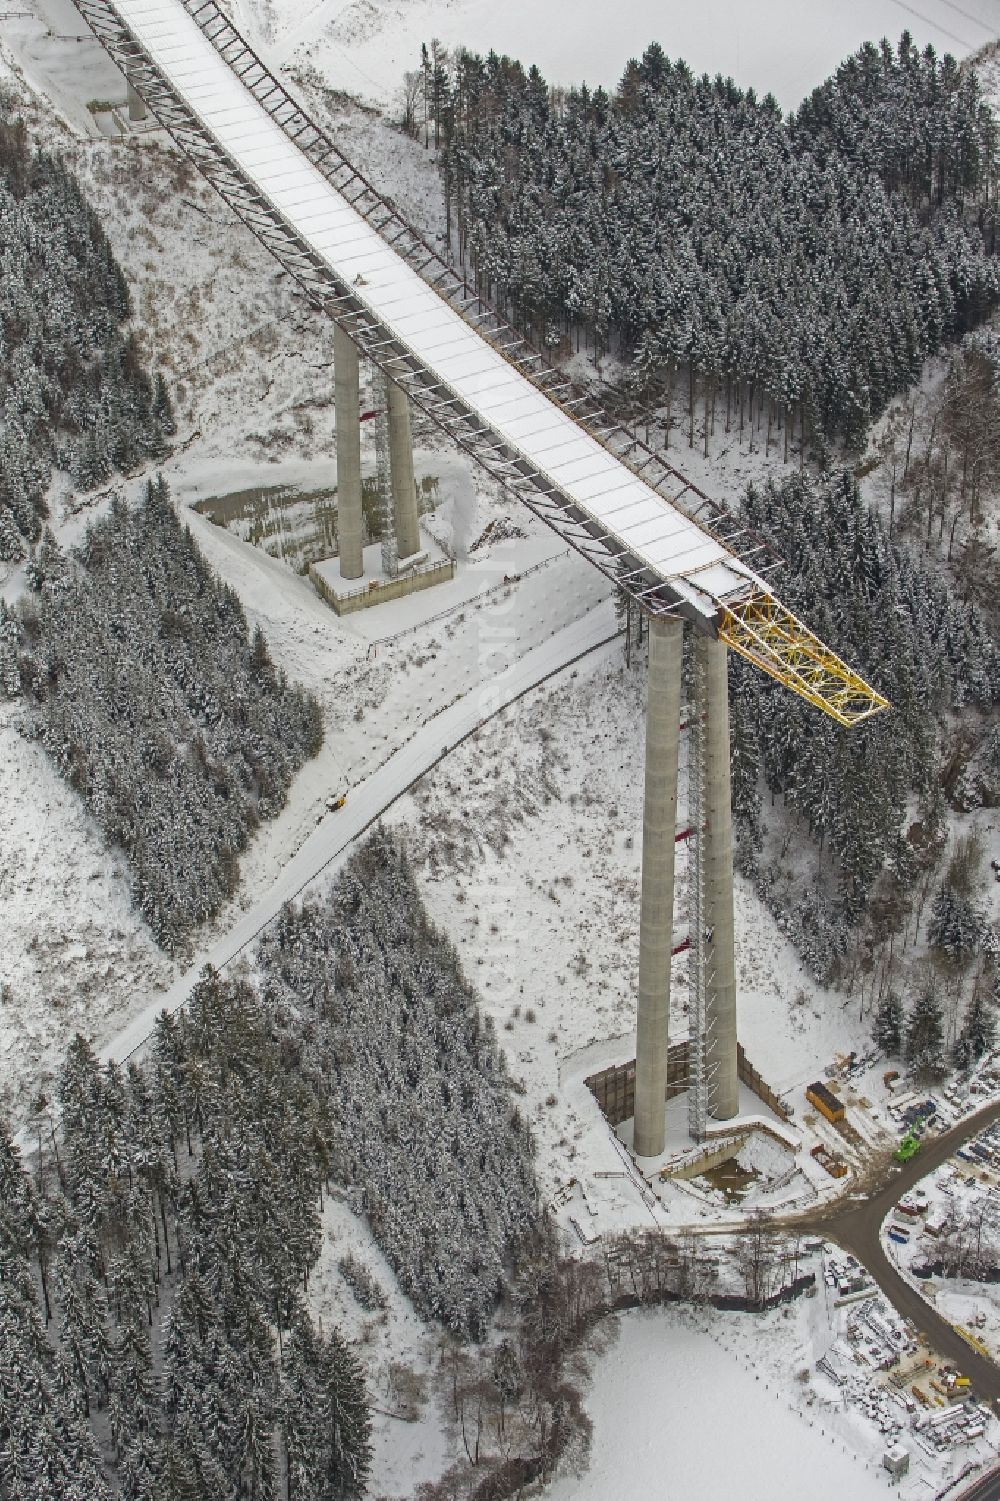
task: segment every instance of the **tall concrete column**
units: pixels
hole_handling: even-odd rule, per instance
[[[130,81],[126,79],[127,85],[127,96],[128,114],[130,122],[140,122],[146,120],[148,113],[147,106]]]
[[[340,576],[347,580],[361,578],[364,572],[360,429],[359,363],[357,347],[339,325],[335,323],[334,338],[338,521]]]
[[[674,885],[674,874],[683,623],[675,618],[649,618],[649,667],[648,671],[640,929],[639,989],[637,1024],[634,1150],[638,1156],[655,1157],[664,1151]]]
[[[700,635],[696,644],[704,686],[705,779],[704,800],[706,824],[703,847],[706,930],[712,935],[707,945],[707,1058],[709,1078],[708,1111],[718,1120],[730,1119],[739,1113],[739,1091],[737,1071],[737,1009],[736,1004],[730,744],[727,656],[725,643]]]
[[[420,550],[420,538],[417,515],[417,503],[413,461],[409,400],[404,390],[390,378],[387,382],[391,482],[393,499],[398,557],[403,558],[411,556]]]

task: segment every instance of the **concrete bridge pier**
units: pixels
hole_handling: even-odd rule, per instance
[[[737,1007],[736,1002],[730,742],[727,647],[717,639],[699,635],[694,646],[699,658],[699,679],[703,686],[703,702],[697,707],[704,716],[704,828],[701,834],[705,906],[706,940],[709,949],[706,990],[706,1042],[708,1113],[718,1120],[728,1120],[739,1114],[739,1087],[737,1069]]]
[[[637,1028],[634,1130],[633,1149],[637,1156],[656,1157],[664,1151],[674,887],[674,864],[678,777],[683,621],[669,617],[650,617],[641,892],[639,984]]]
[[[648,670],[634,1128],[633,1148],[638,1157],[657,1157],[665,1150],[665,1098],[667,1082],[682,661],[684,622],[670,617],[650,617]],[[700,828],[693,830],[696,873],[704,904],[697,937],[692,936],[692,963],[703,965],[703,1048],[691,1051],[700,1060],[688,1087],[699,1092],[701,1119],[706,1112],[718,1120],[732,1120],[739,1112],[727,646],[712,637],[698,635],[694,643],[700,731],[691,749],[699,761],[690,769],[701,787]]]
[[[359,579],[364,574],[360,419],[359,360],[357,347],[340,325],[334,324],[334,360],[337,467],[338,533],[341,578],[348,580]]]
[[[130,122],[136,123],[144,121],[148,115],[148,110],[144,101],[138,93],[130,80],[126,80],[127,84],[127,99],[128,115]]]
[[[421,550],[413,459],[409,400],[402,388],[391,379],[386,379],[391,482],[398,558],[407,558]]]

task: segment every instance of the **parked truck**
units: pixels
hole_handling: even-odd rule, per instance
[[[908,1131],[901,1139],[899,1145],[893,1155],[896,1162],[905,1163],[911,1160],[919,1150],[920,1144],[919,1137]]]

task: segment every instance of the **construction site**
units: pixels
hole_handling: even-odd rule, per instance
[[[148,107],[201,172],[334,324],[338,473],[339,581],[322,576],[319,587],[338,612],[450,578],[449,563],[429,564],[419,533],[410,426],[411,403],[450,436],[496,481],[631,599],[648,619],[648,665],[635,1070],[630,1147],[639,1161],[661,1158],[666,1151],[671,967],[683,950],[688,976],[686,1059],[687,1136],[700,1147],[713,1129],[740,1116],[727,657],[734,650],[846,729],[888,709],[887,702],[780,602],[766,581],[770,550],[628,429],[619,426],[510,330],[399,216],[295,101],[214,3],[140,7],[86,0],[79,8],[128,81],[133,118]],[[382,566],[358,598],[356,581],[365,577],[359,427],[364,416],[375,421]],[[675,850],[681,839],[690,842],[687,934],[678,941],[674,920]],[[677,780],[682,722],[687,732],[686,806],[680,814]],[[359,359],[371,361],[373,408],[361,413]]]
[[[154,984],[122,979],[129,1006],[104,1025],[102,1060],[125,1061],[147,1048],[159,1011],[183,1008],[204,965],[237,974],[287,905],[330,881],[373,825],[394,830],[417,872],[430,916],[468,973],[537,1146],[538,1194],[580,1265],[601,1267],[627,1334],[655,1365],[654,1320],[663,1344],[698,1350],[715,1387],[736,1405],[763,1380],[808,1454],[819,1441],[838,1453],[840,1491],[887,1485],[909,1501],[987,1468],[996,1454],[1000,1315],[982,1251],[997,1229],[998,1127],[978,1119],[997,1097],[996,1050],[933,1083],[872,1044],[871,1018],[832,983],[813,982],[751,881],[734,873],[730,674],[736,657],[851,738],[894,707],[782,600],[780,559],[730,508],[744,469],[717,500],[708,464],[688,472],[519,334],[387,190],[359,168],[234,17],[211,0],[74,0],[128,90],[124,102],[94,115],[101,131],[155,133],[190,166],[201,216],[216,194],[266,274],[312,319],[305,348],[331,390],[293,430],[304,457],[245,402],[260,450],[229,465],[230,432],[194,437],[177,458],[173,492],[207,558],[267,630],[276,664],[316,690],[332,735],[294,788],[286,815],[247,855],[241,900],[182,963],[147,967]],[[403,1361],[429,1385],[439,1352],[394,1280],[355,1199],[344,1193],[324,1209],[322,1266],[310,1295],[321,1320],[350,1322],[385,1390],[379,1480],[394,1497],[437,1478],[454,1435],[428,1416],[423,1449],[398,1440],[394,1382]],[[716,1301],[648,1297],[622,1235],[695,1241]],[[392,1291],[378,1316],[362,1316],[340,1285],[334,1240],[371,1265]],[[757,1300],[740,1259],[755,1225],[781,1241],[781,1286]],[[47,1064],[66,1030],[64,1016],[23,1044],[33,1065]],[[212,394],[219,411],[241,393],[238,354]],[[71,962],[110,965],[87,931]],[[299,375],[281,372],[273,399],[293,405]],[[895,1295],[896,1274],[928,1311]],[[749,477],[767,474],[767,448]]]

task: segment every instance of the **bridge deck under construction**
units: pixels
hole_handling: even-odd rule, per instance
[[[536,370],[521,338],[491,314],[482,322],[481,298],[443,295],[437,288],[455,274],[426,246],[433,270],[424,276],[402,251],[421,241],[345,158],[232,26],[213,0],[75,0],[76,5],[156,115],[240,215],[371,358],[505,486],[650,613],[679,612],[845,726],[857,723],[885,707],[885,700],[814,636],[779,600],[734,544],[740,525],[660,457],[642,449],[639,439],[615,430],[617,445],[590,412],[591,396],[561,396],[571,384],[552,370]],[[684,495],[698,499],[694,508],[680,505]],[[642,473],[657,474],[656,489]]]
[[[476,410],[490,427],[545,475],[632,556],[672,586],[673,591],[712,618],[720,601],[745,597],[760,581],[694,520],[668,505],[477,333],[405,263],[305,157],[246,88],[178,0],[115,0],[115,8],[148,56],[257,187],[373,313],[390,328],[428,372]]]

